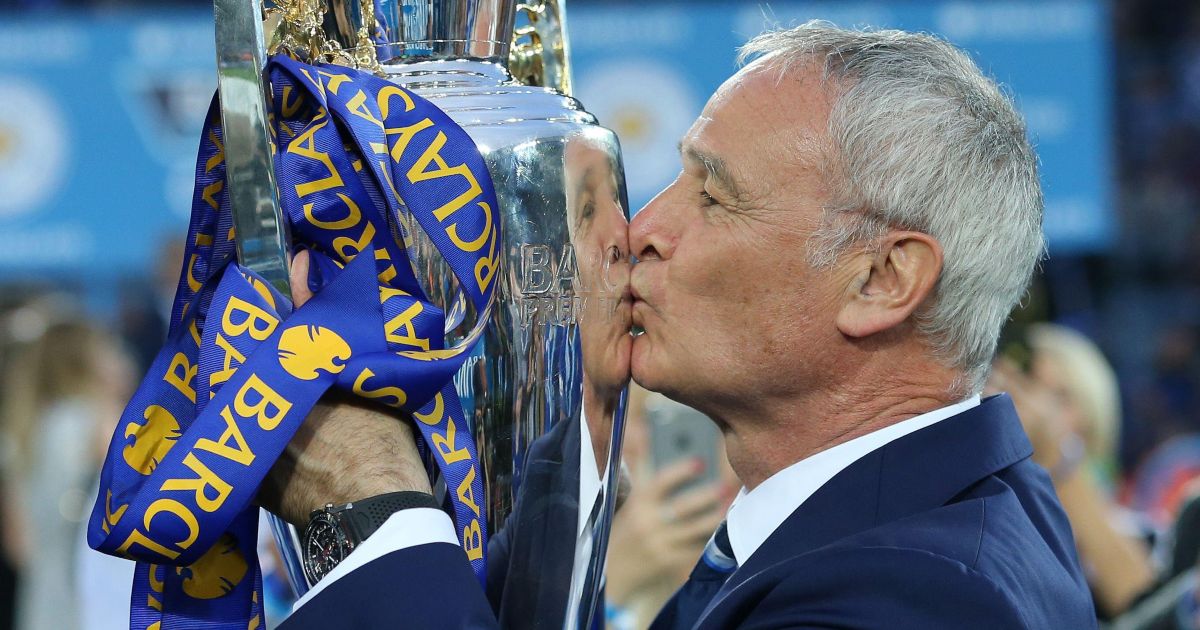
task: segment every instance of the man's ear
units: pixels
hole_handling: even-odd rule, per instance
[[[860,338],[891,329],[905,322],[931,293],[940,275],[943,261],[943,251],[937,240],[923,232],[897,231],[888,234],[883,238],[877,251],[857,260],[862,266],[856,274],[855,281],[848,287],[845,299],[836,319],[836,325],[841,333],[850,337]]]

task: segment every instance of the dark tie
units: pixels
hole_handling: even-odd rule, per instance
[[[686,582],[667,604],[650,627],[654,630],[683,629],[693,628],[700,616],[731,574],[736,570],[737,566],[728,537],[726,523],[722,522],[706,546],[703,553]]]

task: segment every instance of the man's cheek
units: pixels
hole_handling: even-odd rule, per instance
[[[733,264],[727,259],[723,259],[719,251],[713,251],[702,260],[677,259],[672,260],[667,279],[667,288],[680,296],[681,300],[694,301],[725,301],[731,298],[738,302],[743,299],[739,294],[739,284],[744,291],[744,285],[753,283],[753,278],[742,275],[738,265]]]

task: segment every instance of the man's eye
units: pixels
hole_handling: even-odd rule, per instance
[[[710,195],[705,191],[701,189],[700,193],[701,201],[701,205],[705,207],[715,205],[717,204],[717,201]]]

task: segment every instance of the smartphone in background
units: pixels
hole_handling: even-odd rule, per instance
[[[703,464],[703,469],[694,480],[680,487],[680,491],[717,481],[721,454],[720,432],[714,423],[703,414],[689,407],[655,394],[648,398],[646,404],[646,416],[649,432],[652,466],[656,472],[680,460],[700,460]]]

